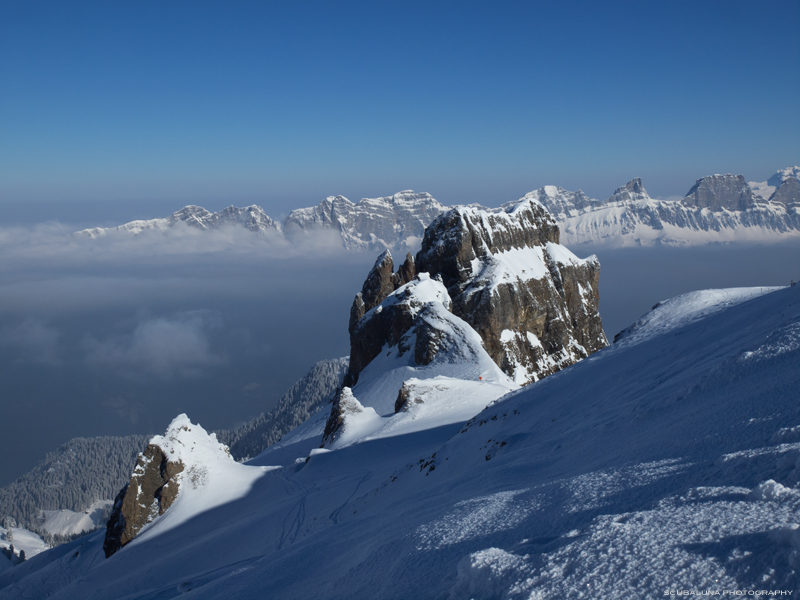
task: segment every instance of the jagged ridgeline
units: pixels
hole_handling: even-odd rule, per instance
[[[421,365],[432,362],[443,336],[427,325],[426,318],[418,318],[414,300],[405,301],[400,289],[422,273],[443,283],[447,292],[446,306],[480,335],[486,351],[498,366],[518,384],[525,384],[555,372],[606,346],[607,342],[598,310],[599,298],[598,286],[600,265],[596,258],[579,259],[559,243],[559,230],[554,219],[539,201],[527,199],[495,209],[457,207],[439,216],[426,228],[421,249],[415,258],[409,254],[396,273],[389,250],[380,255],[353,304],[350,317],[351,359],[346,385],[356,385],[360,373],[385,347],[411,343],[407,333],[413,329],[415,363]]]
[[[554,216],[560,227],[562,240],[569,246],[586,243],[634,246],[658,244],[686,245],[755,240],[767,242],[800,235],[800,167],[795,166],[780,170],[764,182],[746,182],[742,175],[713,175],[699,178],[682,199],[656,199],[649,197],[640,178],[633,179],[604,200],[591,199],[582,191],[573,192],[553,185],[544,186],[527,194],[523,199],[537,199]],[[362,199],[356,204],[341,196],[330,196],[314,207],[295,209],[282,223],[271,219],[258,205],[244,208],[229,207],[214,214],[198,206],[188,206],[165,218],[135,221],[112,228],[94,228],[77,232],[79,236],[94,239],[106,237],[148,235],[180,230],[198,232],[232,227],[275,241],[307,241],[308,236],[332,234],[339,237],[343,247],[349,250],[380,250],[387,248],[403,252],[417,249],[426,226],[447,209],[428,194],[407,190],[387,197]]]
[[[14,482],[0,490],[0,517],[11,517],[22,527],[35,531],[52,542],[58,543],[69,540],[69,536],[54,535],[43,527],[42,511],[69,510],[80,513],[99,500],[112,500],[129,480],[138,456],[148,444],[151,435],[133,435],[122,437],[75,438],[47,455],[43,462]],[[283,395],[276,408],[244,423],[236,429],[217,431],[218,440],[229,446],[234,459],[242,461],[258,454],[308,418],[312,414],[327,404],[342,381],[348,365],[348,358],[322,360],[316,364]]]
[[[766,182],[748,184],[743,176],[730,174],[709,176],[698,179],[682,200],[659,200],[651,198],[639,178],[634,179],[604,200],[589,199],[582,191],[572,192],[556,186],[545,186],[525,196],[540,201],[558,221],[564,238],[568,244],[593,243],[610,243],[614,245],[633,246],[653,244],[681,245],[743,240],[770,240],[780,236],[796,236],[800,228],[800,169],[793,167],[778,172]]]

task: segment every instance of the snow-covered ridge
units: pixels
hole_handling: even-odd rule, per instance
[[[250,231],[262,234],[269,232],[280,232],[281,226],[267,215],[260,207],[253,205],[243,208],[231,206],[216,213],[212,213],[201,207],[189,205],[165,218],[160,218],[148,220],[137,220],[112,228],[95,228],[83,230],[77,233],[94,239],[115,233],[126,233],[137,235],[148,230],[166,231],[176,227],[188,227],[200,230],[217,229],[226,226],[241,226]]]
[[[614,343],[635,344],[651,337],[661,335],[707,317],[717,312],[762,295],[782,289],[782,287],[763,287],[754,287],[700,290],[681,295],[658,303],[635,323],[615,336]]]
[[[387,197],[365,198],[355,203],[342,196],[330,196],[314,207],[296,209],[281,223],[270,218],[261,207],[254,205],[244,208],[230,207],[215,213],[198,206],[189,205],[165,218],[133,221],[113,228],[93,228],[80,231],[76,233],[93,239],[114,235],[138,235],[150,231],[165,233],[182,230],[191,232],[237,228],[246,230],[263,237],[296,240],[315,232],[330,231],[339,235],[345,248],[352,250],[392,248],[403,249],[417,247],[425,227],[446,208],[428,194],[406,190]]]
[[[682,200],[658,200],[650,197],[640,179],[634,179],[603,201],[588,198],[585,194],[548,186],[527,194],[524,198],[535,198],[552,213],[560,225],[562,242],[569,246],[587,243],[615,246],[628,246],[662,244],[673,245],[694,245],[714,242],[767,241],[791,237],[800,237],[800,186],[797,179],[800,175],[800,168],[792,167],[778,172],[770,179],[778,187],[745,182],[743,176],[715,175],[699,179]]]
[[[754,194],[763,200],[768,200],[784,182],[791,178],[800,181],[800,166],[792,166],[784,169],[780,169],[770,177],[767,181],[759,182],[748,182]]]
[[[741,175],[715,175],[699,179],[683,200],[659,200],[650,198],[639,178],[618,189],[606,200],[591,199],[581,191],[573,192],[548,184],[525,195],[522,199],[541,203],[556,219],[562,231],[561,241],[569,245],[593,242],[614,245],[647,245],[659,243],[680,245],[747,240],[762,241],[797,235],[800,230],[800,166],[780,170],[767,181],[746,183]],[[112,228],[91,228],[76,233],[93,239],[116,235],[137,236],[148,232],[205,231],[233,228],[252,232],[264,238],[297,241],[307,236],[328,232],[338,236],[345,248],[351,250],[378,250],[390,248],[403,252],[418,248],[425,229],[436,217],[449,209],[427,194],[406,190],[390,196],[364,199],[354,203],[342,196],[328,196],[318,206],[296,209],[281,223],[273,220],[258,206],[239,208],[231,206],[215,214],[191,204],[165,218],[135,221]],[[497,213],[516,210],[517,201],[505,204],[499,209],[477,209]]]

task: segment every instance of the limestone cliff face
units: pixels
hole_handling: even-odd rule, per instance
[[[719,211],[723,209],[738,211],[750,209],[754,204],[752,190],[742,175],[725,174],[709,176],[699,179],[689,191],[683,201],[686,206],[710,209],[712,211]]]
[[[139,457],[129,483],[120,491],[115,500],[113,511],[107,524],[107,532],[103,547],[107,558],[128,543],[140,532],[142,528],[156,517],[163,514],[171,505],[177,496],[180,486],[180,481],[176,476],[185,469],[181,461],[170,461],[160,446],[150,443]]]
[[[433,222],[426,232],[417,261],[418,270],[440,274],[453,302],[453,312],[472,326],[480,335],[489,354],[503,371],[520,383],[530,382],[555,372],[606,346],[600,315],[598,286],[600,265],[596,259],[580,260],[559,244],[559,232],[554,220],[540,203],[526,200],[506,205],[501,211],[489,212],[473,208],[455,208]]]
[[[769,200],[773,202],[778,202],[788,207],[794,205],[800,204],[800,182],[792,176],[781,183]]]
[[[527,199],[494,210],[466,207],[455,208],[441,215],[426,229],[421,248],[413,264],[415,272],[442,282],[447,292],[445,306],[478,333],[488,354],[503,371],[519,383],[528,383],[561,369],[607,345],[598,310],[599,264],[595,258],[580,260],[558,243],[559,232],[554,220],[538,201]],[[435,327],[428,331],[420,318],[409,288],[394,292],[392,302],[381,304],[383,294],[392,288],[391,280],[402,283],[411,271],[409,258],[398,273],[392,274],[386,255],[381,255],[351,310],[351,354],[348,384],[353,386],[359,374],[385,347],[403,343],[406,332],[414,328],[414,358],[417,365],[426,364],[442,345],[441,330]]]
[[[356,325],[365,314],[380,303],[395,290],[412,280],[416,273],[414,258],[409,252],[406,257],[405,261],[396,273],[392,273],[394,266],[392,256],[389,250],[385,250],[378,258],[363,284],[362,290],[357,294],[351,309],[349,328],[351,336]]]

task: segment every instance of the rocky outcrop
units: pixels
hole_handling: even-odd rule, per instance
[[[754,202],[752,191],[742,175],[725,174],[709,176],[698,179],[694,186],[688,192],[683,200],[684,204],[689,207],[706,208],[716,212],[726,209],[737,211],[747,210],[753,206]]]
[[[328,448],[346,443],[359,434],[359,432],[379,422],[380,418],[372,407],[365,407],[356,399],[349,387],[344,386],[338,392],[334,399],[319,448]]]
[[[125,485],[115,499],[112,513],[107,524],[107,531],[103,547],[107,558],[131,541],[141,530],[157,516],[161,515],[171,506],[178,494],[181,482],[176,476],[184,470],[184,465],[179,461],[170,461],[161,447],[151,443],[139,457],[129,483]]]
[[[322,438],[321,447],[332,443],[338,439],[343,431],[347,414],[357,414],[363,412],[364,408],[352,394],[352,390],[348,387],[344,386],[338,392],[333,401],[330,415],[326,423],[325,429]]]
[[[599,313],[599,263],[594,257],[581,261],[560,244],[558,226],[543,206],[529,200],[506,205],[502,211],[491,212],[470,208],[454,209],[433,222],[426,233],[417,261],[419,270],[440,274],[453,303],[452,312],[471,325],[483,340],[487,352],[503,371],[519,383],[533,381],[557,371],[607,345]]]
[[[599,264],[595,258],[580,260],[558,244],[559,232],[554,220],[540,203],[528,199],[493,210],[461,206],[441,215],[427,228],[415,264],[419,282],[425,282],[429,290],[413,282],[399,288],[368,311],[363,300],[366,289],[390,289],[386,257],[382,255],[368,277],[363,291],[356,297],[351,315],[351,352],[348,385],[355,385],[360,372],[386,347],[398,346],[401,352],[412,351],[415,365],[429,365],[445,348],[448,353],[456,350],[447,329],[436,322],[433,307],[425,299],[436,296],[439,304],[479,335],[486,352],[503,371],[519,383],[528,383],[561,369],[607,345],[598,310]]]
[[[404,262],[396,273],[392,271],[394,267],[391,252],[387,249],[379,256],[364,283],[361,291],[356,295],[351,310],[349,325],[349,331],[351,335],[357,323],[366,313],[379,304],[392,292],[413,279],[416,274],[416,269],[413,256],[408,253]]]
[[[393,291],[354,323],[351,321],[351,350],[349,370],[345,380],[345,385],[351,386],[356,383],[358,374],[379,354],[384,346],[394,347],[399,345],[401,353],[413,349],[417,364],[429,364],[432,359],[430,350],[424,345],[423,340],[431,340],[438,335],[432,331],[420,312],[430,310],[427,305],[433,298],[446,308],[450,307],[450,299],[440,281],[431,281],[427,274],[420,274],[417,278]],[[413,329],[416,334],[415,340],[407,339],[406,334]],[[359,294],[354,303],[354,309],[359,303]]]
[[[217,441],[215,434],[209,434],[200,426],[192,423],[184,413],[172,420],[164,436],[154,436],[138,459],[129,482],[124,486],[115,499],[112,513],[108,522],[103,548],[107,558],[122,548],[139,534],[143,529],[175,504],[176,499],[188,489],[196,491],[204,487],[208,482],[209,465],[223,463],[225,469],[235,464],[227,447]]]
[[[618,202],[631,202],[646,201],[651,200],[643,185],[641,178],[634,178],[624,186],[615,190],[615,191],[603,204]]]
[[[788,207],[795,204],[800,204],[800,182],[796,179],[792,177],[782,182],[781,184],[770,198],[770,202],[778,202]]]

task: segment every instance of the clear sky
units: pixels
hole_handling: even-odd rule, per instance
[[[800,162],[800,3],[790,1],[548,2],[199,2],[24,2],[0,1],[0,201],[12,216],[32,208],[61,217],[90,204],[98,222],[162,216],[190,202],[211,208],[258,203],[276,217],[336,193],[356,199],[410,189],[428,191],[445,204],[477,201],[493,206],[550,183],[602,198],[637,175],[657,198],[684,194],[699,176],[731,172],[762,181],[777,169]]]

